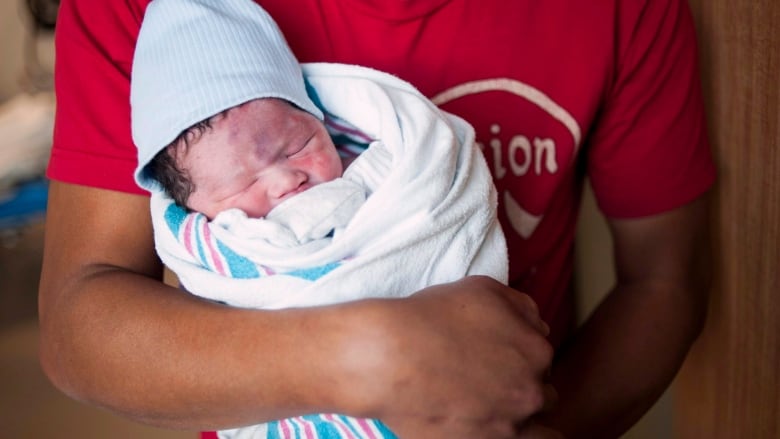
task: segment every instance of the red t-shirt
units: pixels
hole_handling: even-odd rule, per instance
[[[282,29],[301,62],[322,61],[361,64],[392,73],[412,83],[443,108],[473,123],[498,188],[501,220],[510,249],[510,277],[512,285],[532,295],[553,330],[552,342],[559,342],[571,323],[570,286],[575,225],[585,173],[591,178],[600,207],[610,217],[635,217],[662,212],[695,199],[712,184],[715,173],[707,142],[697,66],[694,28],[686,0],[611,0],[595,2],[566,0],[524,1],[418,0],[414,2],[367,0],[260,0]],[[55,180],[142,194],[132,179],[137,155],[130,136],[129,77],[134,44],[148,0],[64,0],[60,7],[56,38],[56,72],[57,110],[53,151],[47,176]]]

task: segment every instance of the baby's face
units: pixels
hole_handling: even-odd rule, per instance
[[[208,130],[177,157],[177,161],[188,173],[195,187],[188,201],[188,206],[212,218],[222,211],[231,208],[238,208],[255,218],[263,217],[273,208],[286,199],[313,186],[340,177],[343,171],[341,160],[323,124],[317,118],[281,99],[266,98],[251,101],[228,111],[224,117],[215,118]]]

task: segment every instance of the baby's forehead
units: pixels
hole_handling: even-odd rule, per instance
[[[258,148],[256,151],[262,154],[265,148],[275,149],[277,143],[284,143],[292,137],[299,137],[303,131],[308,131],[301,128],[315,122],[324,126],[319,119],[285,99],[273,97],[263,97],[250,100],[226,109],[188,128],[175,146],[185,145],[184,148],[177,148],[176,155],[177,161],[186,160],[193,150],[203,150],[202,144],[211,144],[207,147],[213,153],[219,153],[218,145],[228,150],[228,145],[252,145]]]
[[[186,147],[199,141],[206,131],[213,130],[222,130],[227,127],[222,123],[232,115],[248,106],[253,102],[264,100],[271,100],[280,101],[280,103],[290,103],[287,101],[279,98],[267,97],[249,100],[225,109],[184,129],[178,138],[167,147],[169,151],[176,150],[179,154],[186,153],[189,148]],[[186,148],[178,148],[183,145]]]
[[[194,128],[200,124],[212,124],[224,119],[237,110],[245,109],[247,107],[256,102],[270,102],[272,101],[277,102],[286,106],[290,106],[294,108],[298,108],[293,104],[285,99],[274,97],[262,97],[249,100],[225,109],[209,117],[198,123],[187,128],[188,130]]]

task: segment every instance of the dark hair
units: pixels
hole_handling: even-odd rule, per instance
[[[198,140],[207,130],[211,129],[211,123],[216,117],[225,113],[223,112],[218,115],[197,123],[181,133],[152,159],[147,166],[147,170],[153,179],[159,182],[166,194],[182,207],[187,207],[187,202],[195,187],[188,172],[176,160],[185,154],[191,143]]]

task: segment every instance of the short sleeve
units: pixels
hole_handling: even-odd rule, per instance
[[[715,175],[707,134],[698,66],[695,29],[686,0],[650,0],[645,2],[621,1],[617,70],[597,124],[588,141],[588,171],[600,208],[608,217],[637,217],[663,212],[692,201],[712,185]]]
[[[145,194],[133,181],[133,171],[136,165],[136,150],[131,138],[129,92],[130,70],[135,43],[145,7],[150,0],[106,0],[102,1],[84,0],[63,0],[60,7],[55,37],[55,88],[57,104],[52,152],[46,176],[54,180],[132,193]]]

